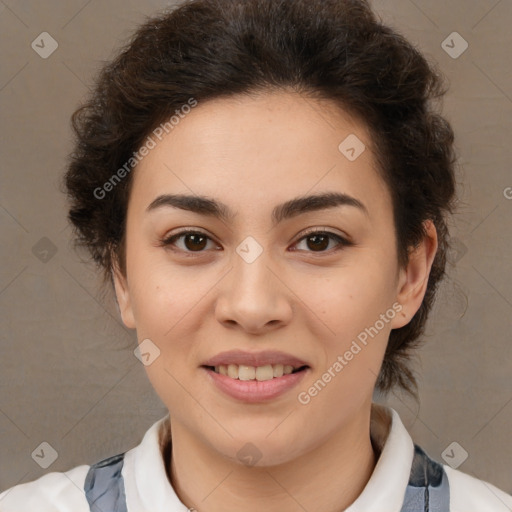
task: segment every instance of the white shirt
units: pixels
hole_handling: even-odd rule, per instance
[[[376,467],[363,491],[353,504],[348,507],[345,512],[401,512],[409,479],[414,452],[414,444],[396,412],[392,409],[374,405],[372,409],[371,438],[381,451]],[[123,478],[128,512],[185,512],[190,511],[179,499],[167,477],[159,437],[169,417],[168,415],[152,425],[145,434],[140,444],[126,452],[121,473]],[[0,512],[91,512],[83,488],[90,465],[82,465],[65,472],[51,472],[33,481],[13,487],[0,494]],[[485,482],[443,465],[449,484],[450,512],[512,512],[512,496]]]

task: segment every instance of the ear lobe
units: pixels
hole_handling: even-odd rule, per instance
[[[433,222],[429,220],[424,223],[425,235],[423,239],[418,246],[411,251],[409,255],[409,261],[406,268],[400,270],[400,276],[398,282],[398,290],[397,301],[401,304],[402,308],[401,313],[393,318],[392,325],[393,329],[402,327],[408,324],[421,305],[427,289],[428,281],[431,269],[438,247],[437,231]]]
[[[116,296],[122,320],[126,327],[133,329],[136,327],[131,303],[130,294],[127,281],[120,270],[117,265],[114,265],[112,269],[112,276],[114,284]]]

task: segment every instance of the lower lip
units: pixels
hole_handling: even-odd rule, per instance
[[[246,381],[235,379],[229,377],[218,373],[208,368],[202,367],[213,382],[222,392],[238,400],[249,403],[256,403],[274,399],[290,390],[298,384],[309,370],[309,367],[296,373],[288,374],[265,381],[250,380]]]

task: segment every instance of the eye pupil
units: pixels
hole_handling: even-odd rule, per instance
[[[192,253],[204,252],[207,247],[209,241],[211,240],[209,236],[197,231],[184,231],[162,241],[163,246],[174,246],[177,240],[181,240],[183,247],[177,251]],[[306,245],[309,252],[324,252],[329,253],[329,247],[330,241],[336,241],[337,245],[335,252],[343,247],[350,246],[351,244],[339,236],[327,231],[319,231],[317,232],[311,232],[300,239],[300,243]]]
[[[203,249],[206,245],[206,241],[207,237],[201,234],[189,234],[185,235],[185,246],[190,250],[199,250]],[[187,242],[191,240],[192,240],[192,245],[191,245]],[[197,243],[201,238],[202,240],[202,244],[201,242]]]
[[[329,243],[329,237],[324,234],[314,234],[308,237],[308,246],[308,247],[316,250],[321,249],[319,250],[324,250],[328,247]],[[309,243],[312,239],[316,241],[314,242],[312,247]],[[318,245],[317,241],[322,238],[322,242]]]

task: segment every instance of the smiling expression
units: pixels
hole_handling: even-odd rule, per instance
[[[374,387],[391,329],[404,326],[418,308],[422,298],[405,294],[406,273],[398,267],[392,204],[389,190],[376,169],[371,150],[372,142],[364,125],[331,104],[285,91],[214,100],[200,104],[152,149],[135,169],[125,226],[126,277],[117,272],[115,280],[118,300],[125,325],[136,329],[139,341],[149,338],[160,350],[160,356],[146,368],[150,380],[177,425],[227,457],[235,458],[237,450],[249,440],[261,450],[263,463],[280,463],[307,452],[340,430],[364,427]],[[307,389],[350,348],[354,339],[399,301],[406,313],[392,318],[307,406],[296,400],[299,393]],[[232,350],[244,352],[238,362],[257,367],[275,363],[273,369],[260,370],[263,380],[234,380],[224,370],[209,368],[208,361],[226,351],[224,364],[234,363]],[[301,371],[268,380],[279,357],[293,357],[306,365]],[[367,148],[352,162],[337,147],[353,133]],[[257,391],[271,388],[295,378],[276,394],[258,395]],[[256,390],[255,400],[242,400],[252,391]],[[227,392],[229,387],[238,386],[238,394]],[[249,358],[262,352],[267,351],[259,360]],[[244,379],[252,373],[243,369]]]

